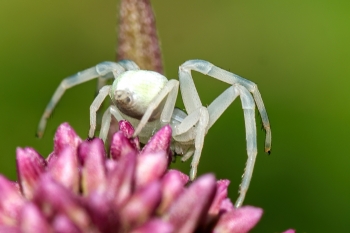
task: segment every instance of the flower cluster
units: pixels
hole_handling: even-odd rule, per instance
[[[17,149],[17,160],[18,182],[13,182],[0,175],[0,232],[56,232],[61,233],[98,232],[166,233],[175,232],[248,232],[260,219],[263,211],[259,208],[246,206],[236,210],[227,196],[228,179],[217,181],[212,174],[203,175],[190,185],[188,176],[176,170],[168,170],[170,152],[171,132],[170,126],[166,126],[159,130],[140,151],[139,140],[131,137],[134,130],[128,122],[122,120],[119,124],[120,130],[113,135],[109,155],[106,154],[102,140],[97,139],[82,141],[67,123],[62,124],[57,131],[54,140],[54,151],[45,159],[32,148]]]

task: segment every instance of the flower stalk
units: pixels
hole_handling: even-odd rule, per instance
[[[118,37],[117,60],[128,59],[133,60],[142,69],[156,71],[163,74],[163,68],[160,47],[156,27],[155,17],[149,0],[122,0],[120,6]]]

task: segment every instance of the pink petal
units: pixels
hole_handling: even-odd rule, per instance
[[[152,153],[156,152],[163,151],[170,155],[171,155],[170,148],[171,139],[172,131],[170,125],[165,125],[150,139],[143,149],[141,153],[141,155],[143,154]]]
[[[106,197],[114,203],[114,207],[117,208],[129,198],[133,190],[134,186],[134,174],[136,166],[136,157],[137,155],[135,151],[131,151],[127,156],[122,157],[115,168],[108,173],[107,178],[107,182],[108,184],[106,192]]]
[[[122,133],[123,131],[124,136],[129,139],[132,144],[139,150],[140,148],[139,140],[138,137],[132,138],[133,135],[135,130],[134,129],[130,122],[126,121],[127,120],[122,120],[118,122],[119,124],[119,129]]]
[[[50,226],[46,219],[38,208],[37,206],[36,206],[32,203],[27,203],[23,208],[21,213],[20,220],[20,225],[22,232],[23,233],[45,233],[50,231]]]
[[[162,201],[160,207],[159,207],[157,212],[160,213],[164,213],[169,207],[172,203],[180,194],[180,193],[184,191],[185,187],[184,187],[189,180],[189,177],[181,172],[176,170],[169,170],[164,176],[162,179]]]
[[[82,177],[82,187],[83,193],[88,195],[93,192],[104,191],[107,185],[105,163],[106,158],[105,154],[104,145],[101,139],[96,138],[91,141],[84,141],[80,146],[78,152],[80,158],[84,158],[83,160]]]
[[[118,164],[118,162],[114,160],[108,159],[105,161],[105,164],[107,175],[115,169],[116,169],[116,168]]]
[[[118,215],[117,214],[116,210],[112,204],[111,206],[110,200],[106,198],[105,194],[97,193],[96,192],[91,194],[88,198],[87,202],[88,208],[89,213],[94,224],[98,228],[100,232],[115,232],[117,228],[118,230],[120,227],[120,220]]]
[[[227,199],[222,200],[220,204],[220,212],[229,212],[234,210],[235,208],[233,204],[229,198],[225,198]]]
[[[67,216],[60,214],[54,217],[56,218],[53,221],[52,226],[54,230],[55,233],[81,233],[81,232],[71,221]]]
[[[228,191],[227,189],[230,182],[229,180],[220,180],[218,181],[217,182],[217,186],[216,184],[217,189],[215,197],[213,201],[212,205],[209,210],[209,214],[216,215],[219,213],[221,207],[221,203],[227,198]]]
[[[179,198],[174,201],[165,217],[171,223],[175,226],[176,232],[194,232],[194,231],[207,214],[213,199],[215,195],[216,187],[216,183],[214,175],[208,174],[200,177],[192,184],[183,193]]]
[[[131,197],[123,208],[121,212],[121,217],[123,218],[124,226],[128,227],[131,226],[139,225],[145,222],[151,215],[155,210],[160,202],[161,196],[161,188],[159,183],[160,182],[156,181],[140,189]]]
[[[162,151],[160,151],[156,153],[152,153],[148,154],[144,153],[143,154],[138,156],[137,160],[136,175],[136,187],[140,187],[146,185],[151,182],[160,178],[165,172],[167,168],[168,164],[168,160],[166,152]]]
[[[66,148],[62,150],[60,154],[57,157],[57,159],[53,160],[49,163],[49,172],[55,180],[67,188],[71,190],[75,193],[77,194],[79,191],[79,171],[78,160],[76,155],[76,151],[71,147],[66,147]]]
[[[164,221],[159,219],[151,219],[144,224],[137,228],[131,231],[130,233],[170,233],[174,232],[173,227],[170,223]]]
[[[137,152],[136,147],[131,143],[129,139],[125,137],[125,135],[121,132],[120,131],[116,133],[113,136],[110,149],[110,157],[113,159],[118,161],[120,158],[130,153],[131,152]]]
[[[79,145],[82,141],[71,126],[67,123],[62,123],[58,128],[55,135],[54,140],[54,151],[56,155],[61,153],[61,152],[64,148],[68,146],[77,149]]]
[[[45,159],[38,154],[35,150],[31,148],[26,148],[22,149],[17,147],[16,152],[17,170],[19,183],[20,183],[21,190],[23,194],[26,198],[31,199],[33,195],[33,192],[39,180],[41,175],[45,172],[46,168],[46,163]]]
[[[293,233],[297,232],[293,229],[289,229],[283,232],[284,233]]]
[[[12,218],[8,216],[1,210],[0,211],[0,226],[6,225],[13,226],[11,225],[15,225],[17,224],[17,220],[16,218]]]
[[[50,164],[51,163],[57,159],[57,157],[54,151],[52,152],[48,155],[46,159],[47,165],[48,167]]]
[[[243,233],[248,232],[257,224],[261,217],[263,212],[263,210],[259,208],[250,206],[244,206],[242,207],[226,213],[221,216],[217,224],[214,229],[213,233]]]
[[[3,224],[14,224],[17,222],[21,208],[22,208],[25,202],[25,201],[18,188],[15,183],[11,182],[1,175],[0,176],[0,223]]]
[[[0,233],[22,233],[19,227],[17,226],[0,226]]]
[[[119,126],[119,130],[126,136],[124,137],[131,138],[133,135],[135,130],[134,129],[130,122],[129,122],[125,120],[122,120],[118,122]]]
[[[80,230],[85,231],[90,227],[91,220],[79,202],[76,196],[74,196],[72,192],[57,182],[47,174],[42,177],[39,183],[33,198],[34,202],[44,211],[46,216],[51,217],[59,213],[63,214],[68,216],[71,220]]]

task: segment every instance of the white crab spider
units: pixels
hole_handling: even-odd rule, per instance
[[[132,123],[135,128],[134,136],[139,136],[141,142],[146,143],[153,133],[165,124],[170,124],[173,130],[172,135],[172,150],[177,154],[183,154],[182,161],[187,161],[193,154],[193,159],[191,164],[190,179],[192,180],[196,177],[197,169],[204,141],[204,137],[209,129],[234,100],[239,95],[241,99],[245,122],[248,159],[240,188],[240,194],[235,204],[236,207],[242,206],[251,179],[257,152],[255,110],[256,103],[266,132],[265,151],[269,153],[271,146],[271,130],[266,110],[256,84],[246,79],[217,67],[205,60],[188,60],[179,67],[179,80],[169,80],[157,72],[141,70],[135,63],[129,60],[123,60],[117,63],[111,62],[104,62],[67,78],[62,81],[47,106],[38,126],[38,137],[42,136],[49,116],[66,89],[95,78],[99,79],[98,86],[99,92],[90,107],[90,125],[89,138],[94,137],[96,125],[96,113],[108,94],[111,98],[113,103],[103,115],[100,136],[104,141],[106,140],[112,115],[118,120],[126,119]],[[204,107],[200,100],[191,75],[192,70],[208,75],[231,85],[211,103],[208,107]],[[180,86],[181,94],[187,113],[175,108],[179,84]],[[112,85],[103,86],[110,77],[115,79]]]

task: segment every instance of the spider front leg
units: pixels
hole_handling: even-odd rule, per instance
[[[88,69],[80,72],[63,80],[62,81],[49,102],[40,120],[37,131],[37,135],[40,139],[44,132],[48,119],[52,113],[53,110],[63,95],[66,90],[72,87],[77,85],[99,77],[106,78],[114,78],[112,71],[118,74],[124,72],[124,68],[120,65],[116,63],[112,62],[103,62],[93,67]]]

